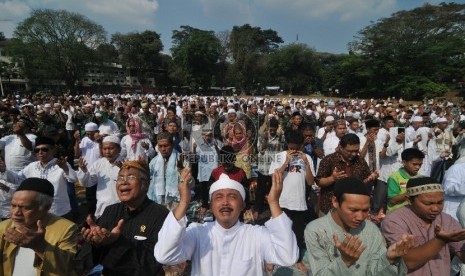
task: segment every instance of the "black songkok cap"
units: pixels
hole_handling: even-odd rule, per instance
[[[27,190],[28,191],[35,191],[53,197],[54,195],[54,188],[53,186],[48,180],[34,177],[32,177],[24,180],[19,186],[16,190],[17,191]]]
[[[301,113],[298,111],[296,111],[292,113],[291,117],[300,116],[301,116]]]
[[[414,196],[426,193],[439,192],[443,192],[442,186],[441,185],[436,179],[429,177],[415,177],[408,180],[406,188],[407,188],[407,192],[408,196]]]
[[[42,145],[42,144],[54,146],[55,145],[55,141],[52,139],[48,137],[45,137],[41,136],[43,137],[38,137],[35,142],[35,146]]]
[[[360,180],[356,178],[352,177],[348,177],[339,180],[335,182],[334,187],[334,193],[335,195],[340,194],[356,194],[370,196],[370,192],[366,185]]]
[[[365,123],[366,128],[380,127],[380,124],[378,120],[374,119],[369,119],[371,120],[367,120]]]
[[[34,123],[29,119],[23,116],[21,116],[18,121],[23,122],[26,126],[30,128],[34,128]]]

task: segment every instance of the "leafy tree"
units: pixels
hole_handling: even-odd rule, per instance
[[[19,24],[14,32],[10,52],[15,60],[20,61],[24,74],[29,80],[31,85],[35,85],[44,86],[50,84],[50,80],[54,80],[54,84],[60,84],[63,79],[70,90],[74,90],[76,81],[81,77],[86,70],[95,60],[95,50],[100,45],[105,42],[105,32],[103,27],[91,21],[82,15],[62,10],[57,10],[41,9],[32,11],[30,16]]]
[[[3,32],[0,32],[0,41],[5,41],[6,39],[6,38]]]
[[[131,75],[136,75],[141,85],[146,85],[147,79],[151,77],[155,77],[157,71],[161,63],[160,53],[163,49],[163,45],[160,39],[160,35],[153,31],[147,30],[141,33],[135,32],[125,34],[117,33],[112,35],[112,44],[114,44],[119,52],[123,65],[127,66],[131,71]]]
[[[409,11],[402,11],[395,13],[390,17],[381,19],[377,22],[361,30],[356,40],[349,45],[352,51],[361,55],[365,58],[372,74],[367,86],[372,87],[372,91],[385,91],[389,87],[397,87],[401,90],[396,84],[401,79],[407,76],[411,79],[422,80],[427,79],[433,83],[449,82],[453,79],[462,79],[465,74],[465,4],[447,3],[442,3],[437,6],[427,4]],[[408,81],[404,84],[413,82]]]
[[[180,26],[180,30],[174,30],[172,35],[173,45],[171,50],[173,57],[174,66],[172,76],[184,85],[188,85],[194,88],[200,87],[207,88],[212,85],[214,85],[212,76],[215,74],[215,67],[218,62],[220,57],[221,47],[220,41],[215,35],[213,31],[207,31],[194,28],[190,26]]]
[[[232,72],[236,77],[236,85],[247,90],[253,88],[256,84],[255,77],[260,74],[258,70],[258,62],[261,56],[272,52],[278,48],[283,41],[276,31],[270,29],[266,30],[263,30],[259,27],[253,27],[248,24],[241,26],[234,26],[230,34],[229,47],[234,62],[232,66]]]
[[[314,50],[309,48],[304,44],[290,44],[279,49],[273,52],[268,55],[264,56],[264,63],[265,67],[263,71],[268,76],[267,83],[274,85],[277,84],[283,89],[291,93],[296,92],[302,92],[310,90],[317,90],[321,83],[321,74],[319,61]]]

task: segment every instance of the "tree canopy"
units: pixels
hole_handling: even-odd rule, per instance
[[[38,83],[45,84],[51,81],[57,83],[64,81],[70,89],[74,89],[76,82],[83,74],[87,67],[87,63],[92,63],[95,59],[95,50],[100,45],[105,42],[105,31],[103,27],[93,22],[84,16],[76,13],[72,13],[64,10],[55,10],[46,9],[42,10],[34,10],[29,17],[20,23],[14,32],[11,48],[13,57],[19,60],[24,64],[23,69],[24,73],[33,85]]]

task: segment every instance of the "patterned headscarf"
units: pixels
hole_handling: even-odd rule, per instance
[[[140,118],[136,117],[130,117],[126,122],[126,130],[128,134],[132,139],[131,147],[134,152],[136,152],[136,149],[137,143],[140,139],[144,139],[149,137],[150,136],[142,132],[142,122]],[[131,121],[134,122],[136,131],[135,135],[130,133],[129,124]]]
[[[149,166],[145,160],[132,160],[130,161],[125,161],[122,165],[121,169],[127,169],[134,168],[142,172],[144,175],[149,177],[150,175],[150,171]]]

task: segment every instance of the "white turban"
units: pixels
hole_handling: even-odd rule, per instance
[[[97,124],[96,124],[92,122],[88,123],[85,126],[85,131],[97,131],[98,129],[98,128]]]
[[[243,186],[238,182],[229,178],[225,173],[221,174],[218,180],[212,184],[209,191],[209,196],[211,200],[211,198],[212,194],[217,191],[223,189],[232,189],[236,190],[240,193],[243,200],[245,200],[245,190]]]
[[[110,142],[120,145],[120,138],[114,135],[110,135],[105,137],[104,138],[102,142],[104,143],[105,142]]]

